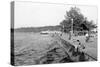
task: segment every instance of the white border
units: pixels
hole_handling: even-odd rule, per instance
[[[0,0],[0,67],[12,67],[10,64],[10,2],[13,0]],[[17,1],[27,1],[38,2],[42,2],[55,3],[59,3],[70,4],[85,5],[96,5],[98,8],[98,12],[100,12],[100,3],[99,5],[100,1],[100,0],[14,0]],[[50,67],[52,66],[53,67],[67,67],[68,66],[73,67],[77,66],[81,67],[79,66],[84,67],[84,66],[91,67],[89,66],[94,67],[100,66],[99,65],[99,61],[97,62],[84,62],[80,63],[82,62],[76,63],[71,63],[57,64],[42,65],[38,65],[24,66],[21,67],[30,67],[34,66],[41,67],[48,67],[46,66]],[[100,51],[100,45],[99,47],[100,41],[99,43],[100,38],[99,40],[100,35],[98,35],[98,51]],[[99,20],[100,13],[98,13],[98,26],[99,26],[100,18]],[[100,27],[98,27],[98,34],[100,34],[99,30],[100,28]],[[100,52],[98,52],[99,58],[100,61]]]

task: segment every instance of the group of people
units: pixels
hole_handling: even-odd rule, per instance
[[[76,41],[80,44],[77,44],[76,51],[83,51],[81,50],[85,49],[85,45],[84,45],[78,40]]]

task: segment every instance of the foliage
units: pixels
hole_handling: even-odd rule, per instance
[[[68,32],[72,30],[71,26],[72,27],[73,24],[73,30],[76,31],[74,30],[78,31],[82,31],[85,30],[89,31],[97,27],[95,26],[97,25],[93,24],[93,23],[92,19],[91,21],[88,21],[86,17],[84,17],[84,16],[81,12],[79,8],[73,7],[68,11],[66,11],[65,19],[60,23],[60,25],[62,29],[60,29],[64,32]]]

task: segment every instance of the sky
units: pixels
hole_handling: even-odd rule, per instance
[[[86,17],[89,19],[87,20],[93,20],[96,25],[97,21],[97,7],[93,6],[87,6],[73,5],[57,4],[40,3],[29,2],[15,2],[14,11],[15,11],[14,14],[14,20],[15,18],[14,23],[14,28],[27,27],[37,27],[46,26],[50,26],[59,25],[60,22],[65,19],[64,16],[65,14],[66,16],[66,11],[69,11],[71,7],[75,7],[75,6],[79,8],[80,9],[82,14]]]

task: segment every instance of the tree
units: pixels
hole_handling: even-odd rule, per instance
[[[60,23],[62,30],[61,28],[62,32],[64,32],[69,33],[67,32],[71,31],[71,20],[69,19],[66,20],[64,20]]]
[[[71,31],[72,24],[73,26],[73,30],[76,31],[81,31],[85,30],[89,31],[97,27],[95,26],[97,25],[93,24],[93,23],[92,19],[91,21],[88,21],[86,17],[84,17],[84,16],[81,12],[79,8],[73,7],[68,11],[66,11],[65,19],[60,23],[62,31],[66,33],[69,33],[67,32]],[[72,21],[71,20],[73,20],[73,24]]]

